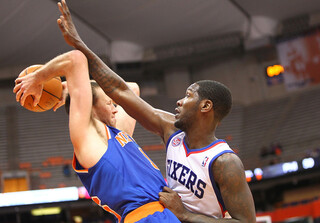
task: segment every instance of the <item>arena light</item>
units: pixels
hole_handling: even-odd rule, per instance
[[[65,188],[59,188],[51,189],[37,190],[25,191],[5,193],[0,193],[0,207],[14,206],[19,205],[24,205],[37,204],[46,203],[59,202],[79,200],[78,189],[77,187],[67,187]]]
[[[257,168],[253,170],[247,170],[245,171],[247,180],[247,182],[253,182],[262,180],[266,179],[270,179],[282,176],[285,176],[289,174],[293,174],[308,170],[316,169],[320,169],[320,156],[316,157],[310,157],[295,161],[280,163],[266,166],[261,168]]]
[[[282,167],[283,173],[295,172],[298,171],[298,165],[297,161],[293,161],[291,162],[287,162],[282,164]]]
[[[306,158],[302,160],[302,165],[304,169],[309,169],[314,167],[315,165],[315,161],[314,159],[310,157],[311,158]]]
[[[245,173],[247,182],[250,182],[251,181],[253,176],[254,176],[253,172],[250,170],[246,170]]]
[[[263,170],[261,168],[258,168],[254,169],[254,174],[257,180],[261,180],[263,177]]]
[[[52,207],[48,208],[43,208],[35,209],[31,210],[31,212],[32,216],[36,216],[51,215],[56,215],[61,213],[61,208],[59,207]]]
[[[268,77],[272,77],[277,76],[284,72],[284,67],[281,65],[274,65],[272,66],[268,66],[266,70],[267,71],[267,75]]]

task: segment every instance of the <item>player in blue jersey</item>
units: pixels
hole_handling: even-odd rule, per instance
[[[245,177],[244,170],[241,160],[232,151],[224,140],[218,140],[215,136],[215,131],[217,126],[230,110],[232,102],[230,91],[222,84],[214,81],[199,81],[188,87],[185,97],[177,102],[176,115],[171,114],[154,108],[139,97],[135,96],[125,83],[123,79],[115,73],[97,56],[87,47],[78,34],[73,22],[68,8],[64,0],[57,4],[62,14],[58,20],[58,24],[67,43],[85,54],[89,63],[90,73],[104,91],[109,96],[120,105],[145,128],[159,135],[167,146],[167,174],[168,184],[173,190],[165,187],[163,192],[159,193],[161,203],[167,207],[183,222],[247,222],[251,223],[255,222],[255,212],[253,199]],[[224,220],[223,216],[227,210],[232,218]]]
[[[73,167],[93,200],[104,209],[113,214],[121,222],[129,223],[138,222],[145,223],[180,222],[172,212],[160,205],[158,194],[166,185],[161,173],[157,167],[134,141],[131,136],[136,122],[124,112],[121,108],[117,110],[112,101],[101,89],[97,84],[90,84],[87,59],[80,51],[74,50],[56,57],[33,73],[16,79],[16,85],[13,90],[16,95],[16,99],[23,105],[28,95],[35,95],[35,105],[39,100],[44,82],[56,76],[65,76],[70,97],[69,112],[69,126],[70,136],[74,149]],[[126,130],[125,131],[115,128],[116,126]],[[122,116],[118,116],[122,111]]]

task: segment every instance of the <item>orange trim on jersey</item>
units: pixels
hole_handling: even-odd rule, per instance
[[[145,154],[143,150],[139,147],[139,151],[144,155],[154,168],[160,171],[160,170],[154,162]]]
[[[92,200],[106,211],[114,215],[118,220],[119,223],[121,220],[121,216],[113,210],[107,205],[101,205],[101,201],[97,196],[93,196],[92,199]]]
[[[88,173],[88,169],[77,170],[76,167],[76,157],[74,152],[73,157],[72,166],[75,172],[80,173]]]
[[[187,158],[190,154],[194,154],[204,152],[220,144],[225,143],[224,141],[216,143],[206,149],[197,151],[192,151],[188,153],[187,148],[184,141],[183,142],[183,146],[185,150],[185,151]]]
[[[111,135],[109,131],[109,129],[105,124],[106,133],[107,139],[108,141],[111,137]]]
[[[158,211],[161,212],[165,209],[164,208],[160,203],[159,201],[155,201],[155,202],[148,203],[134,210],[128,214],[127,215],[124,220],[124,223],[133,223],[138,221],[148,216],[149,215],[151,215]]]

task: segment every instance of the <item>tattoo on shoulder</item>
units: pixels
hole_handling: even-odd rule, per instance
[[[234,157],[234,154],[228,153],[219,157],[215,162],[213,166],[213,171],[215,179],[219,182],[224,182],[228,181],[229,183],[233,182],[234,183],[239,182],[243,175],[239,174],[242,170],[242,168],[236,157]]]

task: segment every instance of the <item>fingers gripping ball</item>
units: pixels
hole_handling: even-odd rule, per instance
[[[29,95],[26,99],[23,107],[24,107],[29,110],[35,112],[43,112],[51,109],[58,103],[62,96],[62,87],[61,78],[59,77],[55,77],[51,79],[44,83],[43,87],[43,91],[39,102],[37,106],[33,106],[34,97],[33,95]],[[31,73],[40,68],[43,65],[32,65],[23,70],[19,75],[19,77],[22,77]]]

